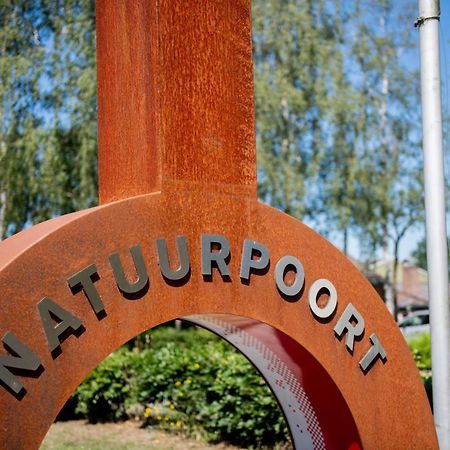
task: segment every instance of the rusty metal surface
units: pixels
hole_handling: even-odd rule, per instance
[[[65,401],[88,374],[114,349],[147,329],[180,316],[214,313],[234,314],[266,323],[295,340],[325,369],[345,399],[356,424],[364,449],[400,448],[438,448],[430,411],[414,362],[396,324],[368,282],[338,250],[300,222],[257,202],[256,193],[250,26],[250,4],[249,0],[199,1],[98,0],[100,191],[102,206],[42,224],[0,244],[1,335],[10,330],[41,359],[43,371],[30,377],[18,374],[26,389],[26,395],[15,396],[0,386],[0,440],[2,449],[36,449]],[[46,296],[83,321],[81,332],[64,336],[59,352],[51,355],[36,304]],[[135,274],[129,250],[135,244],[140,244],[151,281],[144,296],[126,296],[118,289],[109,260],[112,252],[118,252],[131,282]],[[200,239],[203,233],[224,235],[231,244],[230,279],[222,279],[215,270],[211,281],[201,275]],[[160,274],[156,255],[156,239],[167,238],[171,261],[176,260],[174,243],[177,235],[187,236],[191,268],[190,276],[181,283],[168,283]],[[273,273],[276,262],[286,254],[299,258],[305,270],[305,289],[296,301],[285,301],[276,288]],[[328,278],[338,291],[337,313],[328,324],[314,319],[307,303],[307,290],[317,278]],[[333,332],[335,322],[350,301],[366,319],[366,334],[351,354]],[[272,263],[266,274],[252,275],[249,283],[240,282],[239,270],[243,239],[252,239],[267,245]],[[99,280],[94,282],[105,306],[105,314],[96,314],[83,292],[72,292],[66,279],[93,263],[98,269]],[[357,365],[370,345],[367,337],[375,331],[389,356],[386,364],[379,362],[365,375]]]
[[[101,203],[159,190],[161,183],[161,163],[157,149],[160,145],[157,133],[158,125],[157,105],[158,107],[156,66],[157,36],[157,24],[156,1],[106,1],[96,1],[97,51],[98,114],[99,161],[99,195]]]
[[[0,389],[0,402],[2,413],[0,440],[5,448],[36,448],[61,407],[80,382],[114,349],[142,331],[179,316],[206,313],[228,313],[252,318],[269,324],[297,341],[322,365],[342,393],[355,420],[364,448],[437,448],[431,414],[418,373],[405,342],[391,316],[368,282],[340,252],[301,223],[254,200],[227,195],[172,192],[138,197],[105,206],[61,226],[16,258],[1,271],[2,300],[1,331],[11,330],[42,359],[44,370],[38,378],[22,377],[28,393],[19,401],[4,389]],[[36,305],[43,296],[48,296],[82,320],[86,330],[78,337],[71,335],[61,345],[61,354],[54,359],[49,352]],[[108,259],[109,254],[118,250],[131,280],[134,273],[128,248],[141,243],[150,278],[149,291],[140,299],[128,300],[118,291]],[[156,256],[156,239],[166,237],[173,256],[176,235],[187,235],[191,265],[191,278],[182,286],[168,285],[159,272]],[[201,233],[221,233],[229,240],[232,254],[230,263],[231,281],[225,281],[215,272],[212,281],[204,281],[200,268],[200,237]],[[280,296],[273,279],[273,267],[280,257],[289,254],[297,256],[303,264],[306,276],[305,292],[297,302],[287,302]],[[305,293],[316,278],[328,278],[336,287],[339,296],[337,314],[329,324],[323,324],[312,318]],[[244,237],[263,242],[271,251],[271,267],[267,275],[253,276],[249,285],[240,282],[239,269],[242,244]],[[98,319],[82,292],[72,294],[65,279],[93,262],[97,265],[100,279],[96,284],[105,305],[106,317]],[[344,342],[335,338],[333,331],[336,320],[351,300],[366,320],[366,335],[363,341],[356,342],[353,356],[346,350]],[[375,330],[389,356],[386,364],[377,363],[366,376],[357,365],[367,349],[368,335]]]
[[[162,186],[175,183],[183,189],[207,185],[209,189],[225,190],[256,195],[255,138],[254,124],[250,5],[250,0],[216,1],[121,1],[97,0],[97,31],[99,134],[99,165],[100,199],[102,203],[160,190]]]

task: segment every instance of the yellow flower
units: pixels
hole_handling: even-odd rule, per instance
[[[191,384],[192,383],[192,379],[191,378],[187,378],[189,379],[186,379],[185,383],[187,384]]]
[[[196,370],[200,368],[200,365],[197,363],[194,364],[194,369]]]
[[[173,404],[170,404],[170,409],[172,410],[176,409],[175,408]]]
[[[176,381],[175,384],[176,387],[178,387],[182,384],[181,383],[180,381]]]
[[[180,420],[177,420],[176,425],[177,428],[180,428],[182,424]]]
[[[144,412],[144,417],[146,418],[150,417],[150,416],[152,412],[152,408],[148,407],[147,407]]]
[[[185,396],[184,395],[183,392],[178,392],[178,396],[181,397]]]

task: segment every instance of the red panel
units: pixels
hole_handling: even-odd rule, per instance
[[[355,450],[362,447],[359,435],[355,423],[345,400],[337,387],[325,370],[312,355],[293,339],[284,333],[264,323],[251,319],[238,316],[221,314],[210,314],[184,317],[183,320],[199,325],[214,332],[232,344],[246,356],[261,373],[274,393],[286,417],[295,448],[334,449],[350,449]]]

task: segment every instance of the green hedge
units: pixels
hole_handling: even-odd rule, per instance
[[[79,387],[73,399],[76,403],[76,412],[91,422],[124,420],[130,418],[140,418],[145,425],[189,434],[213,442],[224,441],[247,447],[254,445],[259,446],[288,441],[288,433],[283,416],[273,396],[262,378],[245,358],[227,343],[206,331],[194,328],[178,330],[172,327],[163,326],[139,337],[109,356]],[[409,340],[408,344],[419,368],[431,404],[431,358],[429,333]]]
[[[433,407],[432,396],[432,383],[431,360],[431,350],[430,333],[424,333],[407,341],[411,351],[421,375],[421,376],[431,407]]]
[[[224,441],[247,447],[252,446],[270,445],[288,440],[288,433],[283,416],[272,394],[262,378],[248,361],[230,345],[208,332],[199,329],[177,330],[171,327],[162,327],[140,338],[136,346],[129,344],[109,356],[79,387],[75,395],[78,403],[76,410],[91,422],[118,420],[134,417],[142,419],[145,425],[187,433],[211,442]],[[146,342],[147,348],[143,348],[142,342]]]
[[[417,366],[419,370],[424,371],[431,370],[431,352],[430,333],[424,333],[407,341],[408,345],[411,351],[416,362]]]

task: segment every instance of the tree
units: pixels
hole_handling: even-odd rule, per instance
[[[95,26],[93,1],[79,0],[66,1],[58,0],[43,0],[31,2],[20,0],[1,2],[0,9],[0,238],[18,231],[27,225],[94,204],[96,200],[96,110],[95,81]]]
[[[29,218],[29,208],[33,189],[31,181],[34,177],[39,146],[41,121],[36,113],[38,83],[42,73],[42,68],[39,62],[43,58],[44,48],[40,39],[40,32],[44,32],[45,17],[42,13],[42,4],[38,2],[30,2],[19,0],[12,2],[0,1],[0,238],[7,232],[15,232],[22,228]]]
[[[330,5],[323,0],[288,1],[284,0],[254,0],[253,6],[254,57],[259,189],[259,197],[289,214],[299,217],[313,217],[316,207],[315,202],[317,186],[314,181],[317,177],[320,163],[325,150],[325,126],[328,103],[327,90],[333,80],[329,64],[338,50],[336,43],[336,18]]]
[[[60,149],[56,148],[49,150],[49,160],[54,163],[50,163],[49,174],[58,174],[63,166],[64,179],[60,179],[55,197],[59,199],[59,207],[57,213],[61,214],[89,207],[97,202],[97,114],[96,91],[95,26],[95,0],[49,0],[48,9],[53,33],[51,50],[47,66],[49,77],[49,84],[46,94],[51,106],[52,114],[51,128],[55,145],[61,145]],[[51,202],[55,207],[58,203]]]
[[[399,248],[400,243],[409,229],[423,221],[422,155],[420,144],[418,99],[418,76],[416,71],[402,64],[402,54],[413,46],[409,32],[399,33],[395,26],[406,9],[390,0],[378,2],[362,2],[365,14],[359,25],[359,37],[353,48],[353,54],[362,74],[359,87],[367,97],[364,107],[364,124],[360,142],[361,150],[356,189],[358,208],[355,223],[361,237],[361,241],[372,256],[380,250],[387,262],[389,253],[393,253],[393,261],[386,280],[387,287],[392,289],[392,313],[397,316],[397,303],[396,282]],[[408,19],[404,18],[400,21],[413,23],[412,14]],[[369,17],[378,17],[378,22],[373,21]]]
[[[420,146],[417,70],[406,64],[404,55],[414,47],[411,25],[399,34],[398,23],[413,23],[414,12],[405,7],[405,3],[385,0],[376,3],[363,0],[354,3],[328,2],[316,3],[313,9],[307,1],[271,2],[269,9],[256,20],[255,47],[256,95],[260,185],[260,193],[265,200],[291,214],[303,214],[303,218],[320,217],[314,225],[333,237],[340,234],[344,252],[347,253],[349,235],[357,238],[367,265],[381,254],[387,261],[394,254],[385,282],[385,291],[392,290],[392,312],[396,311],[396,278],[400,243],[409,229],[422,222],[423,208],[421,170],[422,160]],[[291,33],[295,27],[289,20],[295,21],[300,32]],[[302,35],[300,45],[294,38]],[[303,15],[295,16],[295,11],[303,11]],[[315,15],[318,11],[322,15],[319,20]],[[311,103],[296,100],[310,99]]]
[[[426,240],[424,237],[423,239],[419,241],[411,256],[415,258],[417,266],[425,270],[427,270],[427,257],[426,244]],[[449,266],[448,269],[450,275],[450,246],[448,245],[447,244],[448,252],[448,262]]]
[[[427,264],[426,243],[426,239],[421,239],[423,240],[419,241],[415,249],[413,250],[412,255],[416,260],[416,265],[421,268],[427,270]]]
[[[319,183],[320,183],[319,200],[324,224],[323,231],[332,238],[340,234],[344,254],[348,255],[348,245],[349,237],[356,224],[359,208],[356,198],[356,191],[359,166],[359,152],[358,141],[364,130],[365,116],[364,106],[366,99],[351,77],[353,63],[350,58],[353,35],[349,31],[354,24],[354,15],[339,4],[336,5],[335,14],[340,19],[335,22],[336,34],[338,41],[338,51],[334,53],[331,68],[333,83],[328,87],[327,146],[325,154],[321,161]]]

